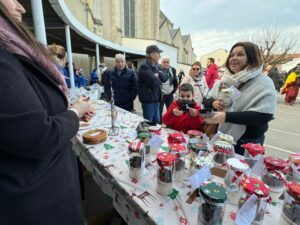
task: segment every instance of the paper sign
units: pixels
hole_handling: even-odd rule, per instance
[[[149,144],[152,149],[158,149],[163,143],[164,142],[163,139],[162,139],[157,135],[155,134],[154,133],[149,141]]]
[[[243,205],[238,212],[236,217],[235,224],[238,225],[251,225],[255,218],[257,206],[257,201],[258,199],[256,195],[254,194],[250,196],[250,197]]]
[[[261,155],[260,157],[251,170],[252,173],[258,175],[256,176],[261,176],[265,166],[264,163],[264,157]]]
[[[232,100],[234,101],[238,99],[241,95],[241,91],[239,91],[236,87],[232,86],[229,88],[233,90]]]
[[[193,190],[196,189],[201,186],[202,183],[212,178],[211,172],[208,166],[204,165],[199,171],[190,177],[189,178],[189,182],[191,183]]]

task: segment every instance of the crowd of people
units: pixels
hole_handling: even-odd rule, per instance
[[[70,106],[66,96],[70,80],[65,50],[62,46],[50,45],[47,50],[35,38],[22,22],[22,15],[26,12],[18,1],[0,0],[0,87],[1,99],[0,119],[1,127],[0,154],[0,224],[13,225],[19,224],[30,225],[41,224],[45,225],[64,224],[83,225],[80,197],[79,179],[76,159],[72,146],[71,140],[78,132],[80,120],[89,121],[94,115],[94,108],[87,98],[80,98]],[[208,58],[206,71],[198,60],[192,64],[187,75],[181,69],[178,75],[168,56],[159,57],[163,51],[156,45],[151,45],[146,48],[146,58],[136,71],[133,63],[127,63],[123,54],[116,54],[114,67],[110,69],[100,66],[101,76],[97,73],[98,68],[94,69],[91,78],[90,84],[98,83],[104,86],[104,93],[107,101],[111,101],[113,96],[116,105],[128,111],[134,111],[134,101],[138,95],[142,108],[144,118],[155,123],[162,123],[171,128],[185,133],[192,129],[215,133],[219,131],[234,136],[236,153],[243,155],[242,144],[250,142],[264,144],[264,134],[268,129],[268,122],[274,118],[276,103],[276,92],[284,85],[281,90],[285,97],[286,104],[295,104],[300,84],[300,64],[291,70],[284,82],[279,79],[278,72],[275,67],[267,66],[267,77],[263,72],[263,63],[261,53],[256,44],[249,42],[238,42],[232,46],[224,67],[218,69],[213,58]],[[87,80],[80,69],[73,65],[76,87],[87,86]],[[224,90],[233,95],[230,104],[225,104],[221,96]],[[202,108],[211,109],[215,112],[209,117],[203,118],[200,112]],[[173,95],[178,92],[178,99]],[[164,113],[164,105],[168,110]]]

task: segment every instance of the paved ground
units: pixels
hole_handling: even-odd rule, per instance
[[[277,108],[274,120],[269,123],[269,129],[266,134],[265,145],[267,150],[267,154],[270,155],[282,158],[287,158],[291,152],[300,152],[300,97],[298,97],[296,105],[292,106],[284,104],[284,96],[278,94],[277,99]],[[135,103],[135,109],[138,114],[142,116],[142,111],[140,103],[136,98]]]

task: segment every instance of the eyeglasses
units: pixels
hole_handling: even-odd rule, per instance
[[[201,69],[199,68],[192,68],[193,71],[199,71]]]

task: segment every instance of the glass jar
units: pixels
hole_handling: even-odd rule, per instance
[[[201,139],[202,135],[202,133],[200,131],[196,130],[190,130],[187,132],[187,136],[188,135],[190,139],[193,138],[197,138]]]
[[[138,139],[145,144],[149,144],[147,143],[149,142],[151,138],[151,134],[147,132],[142,132],[138,134]]]
[[[197,144],[202,142],[201,141],[199,137],[198,139],[197,137],[195,138],[189,138],[188,146],[189,150],[193,144]]]
[[[171,144],[185,144],[186,142],[186,141],[183,134],[178,132],[174,133],[170,133],[168,137],[168,142],[169,146]]]
[[[219,93],[218,100],[220,100],[223,104],[225,107],[226,108],[230,107],[231,106],[233,102],[232,98],[234,91],[232,88],[226,88],[222,89]]]
[[[214,164],[212,158],[213,157],[207,156],[208,157],[203,156],[199,156],[190,164],[189,171],[189,177],[193,175],[199,171],[204,165],[208,166],[210,169],[212,168]]]
[[[157,125],[155,126],[151,126],[147,129],[149,129],[149,132],[154,133],[158,135],[160,135],[161,127],[161,125]]]
[[[227,134],[223,134],[223,133],[219,135],[219,140],[222,141],[232,144],[236,143],[234,141],[234,140],[233,136]]]
[[[141,141],[137,140],[134,141],[129,143],[128,149],[129,159],[129,176],[134,179],[136,179],[140,178],[143,174],[144,169],[145,167],[144,154],[144,145]]]
[[[142,132],[138,134],[138,139],[142,142],[143,142],[145,149],[145,163],[151,163],[151,149],[149,143],[150,140],[152,135],[151,134],[151,133],[146,132]]]
[[[214,154],[213,159],[216,166],[223,166],[227,160],[227,159],[232,158],[235,156],[234,146],[231,144],[227,142],[221,141],[216,141],[214,144],[213,151],[214,149]]]
[[[169,146],[169,152],[174,155],[176,159],[175,160],[174,179],[175,182],[181,182],[184,180],[185,176],[185,164],[186,156],[188,152],[186,147],[183,145],[177,144],[173,144]]]
[[[191,174],[191,169],[193,169],[193,164],[196,158],[199,157],[207,157],[209,153],[208,149],[207,144],[203,144],[197,143],[196,144],[192,144],[189,149],[189,153],[187,158],[188,160],[189,165],[188,166],[189,170],[189,174]]]
[[[246,177],[244,176],[249,176],[250,174],[250,169],[247,163],[243,160],[234,158],[231,158],[227,160],[226,164],[227,170],[228,168],[226,175],[224,179],[224,182],[227,187],[231,184],[234,183],[238,185],[239,185],[240,181]]]
[[[244,155],[244,159],[248,164],[251,169],[252,169],[261,156],[265,154],[265,149],[262,145],[255,143],[246,143],[248,144],[244,144],[240,146],[245,149]]]
[[[171,194],[173,187],[173,172],[175,159],[175,155],[174,155],[170,153],[163,152],[157,154],[157,161],[158,165],[157,176],[157,187],[156,189],[158,194],[165,195],[165,196]]]
[[[265,184],[269,186],[270,192],[270,193],[272,200],[276,202],[282,194],[285,188],[284,181],[285,183],[284,178],[287,172],[288,168],[289,165],[287,161],[280,159],[272,157],[266,157],[264,160],[265,168],[263,171],[262,176],[262,180]]]
[[[233,183],[231,184],[227,187],[227,191],[229,202],[230,204],[234,205],[238,205],[240,196],[239,185],[240,184]]]
[[[289,163],[289,168],[287,176],[287,180],[290,181],[294,180],[298,182],[300,182],[300,154],[296,153],[290,155],[289,159],[290,165]]]
[[[288,189],[284,192],[284,200],[281,217],[283,219],[280,225],[287,225],[285,224],[294,225],[299,225],[300,223],[300,183],[295,181],[293,181],[288,185]]]
[[[223,223],[223,219],[225,210],[226,202],[227,204],[227,194],[225,188],[218,184],[214,182],[208,182],[201,185],[200,190],[200,203],[198,215],[198,225],[219,225]]]
[[[254,220],[251,224],[259,225],[263,224],[264,217],[265,215],[266,209],[269,199],[269,190],[267,186],[260,180],[256,178],[246,178],[241,181],[240,186],[241,186],[239,203],[238,204],[238,211],[250,197],[250,196],[254,194],[256,195],[258,199],[256,203],[257,204],[256,213]]]

